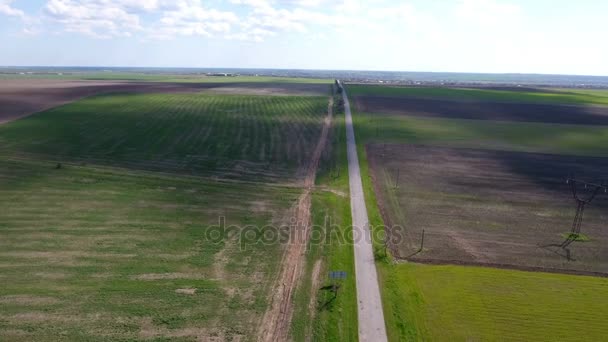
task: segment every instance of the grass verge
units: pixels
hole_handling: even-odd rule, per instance
[[[292,326],[292,335],[295,341],[356,341],[358,337],[357,307],[351,220],[350,200],[348,196],[348,175],[344,119],[344,113],[337,111],[337,105],[334,111],[334,120],[330,140],[322,159],[317,176],[317,190],[314,191],[311,211],[313,226],[312,236],[307,255],[306,280],[298,289],[295,297],[296,309]],[[335,283],[329,279],[329,271],[346,271],[347,279],[337,282],[340,286],[336,297],[328,287]]]

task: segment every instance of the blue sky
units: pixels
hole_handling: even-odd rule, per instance
[[[608,12],[608,0],[418,0],[391,1],[333,0],[0,0],[0,65],[89,66],[226,67],[423,71],[549,73],[595,75],[608,76],[608,27],[605,23]]]

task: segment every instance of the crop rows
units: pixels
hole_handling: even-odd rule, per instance
[[[287,225],[290,208],[300,195],[301,188],[268,184],[274,181],[293,182],[310,157],[318,139],[328,100],[322,97],[215,96],[200,94],[114,94],[94,97],[0,126],[0,284],[0,340],[20,341],[43,340],[241,340],[253,336],[268,305],[267,299],[280,262],[282,246],[274,240],[263,244],[254,238],[239,233],[239,229]],[[231,229],[230,234],[218,228],[221,217]]]
[[[99,96],[58,108],[0,127],[0,144],[3,153],[62,161],[73,161],[150,170],[172,171],[229,178],[282,179],[292,178],[309,158],[319,134],[327,102],[324,97],[299,97],[219,96],[195,94],[153,94],[149,95],[109,95]]]
[[[218,224],[220,217],[225,217],[227,226],[267,226],[281,219],[299,194],[299,189],[265,186],[252,183],[210,182],[194,177],[99,167],[66,165],[57,170],[50,162],[18,159],[0,159],[0,283],[0,340],[14,341],[49,340],[126,340],[182,338],[188,340],[217,338],[229,340],[252,335],[267,305],[266,300],[281,254],[280,244],[242,244],[238,236],[209,235],[210,227]]]

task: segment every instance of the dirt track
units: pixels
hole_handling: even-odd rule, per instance
[[[271,342],[288,340],[289,332],[294,309],[293,304],[293,295],[300,281],[303,272],[311,225],[311,217],[310,213],[311,203],[311,193],[315,184],[316,174],[321,156],[327,141],[333,117],[333,98],[329,98],[328,113],[325,119],[321,134],[314,152],[306,169],[306,175],[304,183],[305,189],[298,201],[295,211],[295,227],[291,227],[292,231],[290,234],[291,238],[284,253],[280,271],[275,284],[275,290],[272,295],[270,308],[264,315],[260,328],[258,340]]]
[[[39,80],[24,79],[22,80],[0,80],[0,124],[21,118],[28,115],[98,94],[114,92],[153,93],[177,93],[181,92],[188,93],[206,91],[211,93],[226,94],[261,95],[323,95],[327,93],[327,85],[319,84],[256,83],[169,83],[147,82],[107,81],[88,81],[54,80],[43,79]]]
[[[370,96],[356,96],[355,102],[359,111],[374,113],[400,114],[424,117],[450,118],[484,120],[555,123],[568,124],[603,125],[608,125],[608,107],[536,104],[477,102],[429,99]]]

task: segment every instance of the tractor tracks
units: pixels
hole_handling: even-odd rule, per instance
[[[321,157],[326,145],[333,118],[333,98],[330,96],[327,115],[325,118],[322,131],[312,156],[306,168],[306,174],[304,182],[304,191],[300,196],[297,202],[289,240],[285,250],[277,279],[275,280],[274,289],[270,299],[270,307],[265,313],[258,334],[258,340],[267,342],[284,341],[288,340],[294,308],[293,296],[302,276],[306,259],[306,253],[311,227],[311,198],[315,183],[316,174]]]

